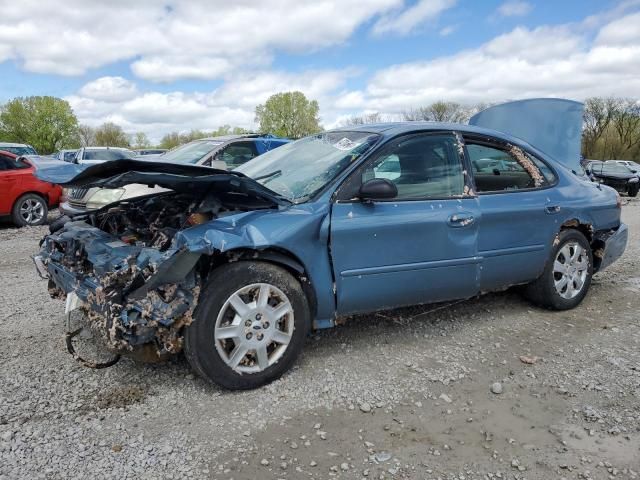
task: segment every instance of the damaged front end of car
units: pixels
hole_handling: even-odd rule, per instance
[[[262,186],[243,176],[202,167],[154,165],[149,162],[117,161],[120,165],[95,165],[62,182],[55,172],[39,172],[39,177],[54,178],[66,186],[96,186],[113,188],[130,183],[143,183],[173,189],[167,192],[122,201],[71,219],[63,219],[52,224],[51,233],[43,238],[40,251],[34,258],[38,272],[48,280],[51,298],[67,299],[66,311],[80,309],[91,332],[112,352],[146,358],[161,358],[182,351],[184,328],[192,322],[203,279],[207,274],[212,257],[202,254],[202,248],[192,248],[185,233],[191,228],[223,217],[257,209],[278,208],[284,201]],[[69,338],[67,342],[70,352],[74,353]],[[88,366],[96,366],[80,358]]]

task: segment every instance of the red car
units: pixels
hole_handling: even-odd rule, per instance
[[[11,216],[14,223],[19,226],[32,225],[40,225],[46,222],[49,207],[57,205],[62,191],[59,186],[41,181],[33,175],[34,167],[24,159],[17,160],[16,154],[5,151],[0,151],[0,216]]]

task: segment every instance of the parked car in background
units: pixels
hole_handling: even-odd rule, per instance
[[[9,152],[14,154],[18,156],[25,155],[37,155],[36,151],[31,145],[16,143],[0,142],[0,151]]]
[[[636,162],[632,161],[624,160],[614,160],[616,163],[624,165],[630,169],[633,173],[637,173],[640,174],[640,164]]]
[[[61,150],[53,154],[52,157],[62,161],[72,163],[74,162],[74,159],[78,151],[77,149],[64,149],[66,150]]]
[[[125,148],[115,147],[83,147],[78,149],[73,159],[73,163],[82,164],[92,164],[121,159],[133,159],[136,155],[133,151]]]
[[[621,220],[621,199],[613,189],[590,181],[577,171],[582,115],[581,103],[546,98],[495,106],[472,118],[473,125],[411,122],[355,126],[316,134],[265,153],[232,171],[214,170],[186,163],[128,161],[93,166],[78,174],[64,165],[38,172],[41,178],[81,188],[108,186],[120,189],[131,183],[155,184],[171,190],[115,203],[65,224],[62,220],[44,240],[35,262],[39,272],[49,279],[49,293],[55,298],[67,298],[67,311],[82,308],[91,327],[100,331],[110,348],[124,353],[146,348],[162,356],[183,351],[194,371],[209,380],[231,389],[253,388],[273,380],[289,369],[302,349],[309,329],[335,326],[336,318],[404,306],[468,298],[522,284],[530,301],[549,309],[564,310],[577,306],[587,294],[593,273],[605,268],[624,253],[629,230]],[[518,128],[518,137],[489,128],[497,117]],[[480,159],[500,157],[499,170],[483,171],[474,166]],[[526,142],[528,137],[538,139],[536,147]],[[390,161],[394,168],[379,168]],[[389,178],[397,166],[399,175]]]
[[[58,204],[61,192],[61,187],[38,179],[33,175],[34,169],[33,165],[27,160],[20,158],[14,153],[6,151],[0,151],[0,216],[10,216],[14,224],[18,226],[35,225],[40,225],[46,222],[49,208]]]
[[[146,149],[142,149],[134,150],[135,154],[139,156],[159,155],[163,154],[168,151],[168,149],[154,148],[150,148]]]
[[[228,135],[198,139],[175,148],[163,154],[159,159],[163,161],[169,162],[209,166],[231,170],[245,163],[255,157],[289,142],[289,140],[272,136],[262,136],[258,134],[244,134],[242,135]]]
[[[626,193],[631,197],[636,197],[640,189],[640,175],[631,170],[627,165],[616,161],[592,161],[587,164],[586,170],[597,182],[611,187],[622,193]]]
[[[229,135],[201,139],[190,142],[158,156],[154,156],[149,160],[173,163],[190,164],[213,167],[220,169],[231,169],[243,164],[261,154],[288,143],[290,140],[270,136],[248,135]],[[60,207],[61,213],[70,216],[83,213],[88,210],[100,208],[109,203],[152,193],[161,189],[157,187],[152,188],[139,184],[131,184],[115,189],[91,188],[79,188],[65,189]]]

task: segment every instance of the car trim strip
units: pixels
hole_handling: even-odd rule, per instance
[[[389,273],[404,271],[418,270],[432,268],[438,268],[463,265],[476,264],[481,262],[482,258],[483,257],[476,256],[472,257],[468,257],[455,259],[431,261],[427,262],[420,262],[372,267],[358,269],[346,270],[340,273],[341,277],[350,277],[362,275],[371,275]]]

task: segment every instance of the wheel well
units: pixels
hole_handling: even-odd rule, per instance
[[[561,231],[569,229],[574,229],[580,231],[587,239],[591,247],[593,260],[593,269],[594,273],[598,271],[602,261],[602,254],[605,244],[602,239],[598,239],[591,224],[582,222],[577,219],[572,219],[563,223],[560,230]]]
[[[316,295],[304,266],[292,253],[285,250],[272,248],[263,250],[241,249],[231,250],[223,253],[211,255],[203,255],[200,260],[198,268],[203,278],[216,268],[222,265],[238,261],[242,261],[257,260],[274,264],[283,268],[293,275],[300,283],[309,303],[310,311],[312,318],[315,317],[317,310],[317,300]]]
[[[49,199],[47,195],[37,191],[28,191],[21,193],[15,200],[11,208],[12,213],[15,206],[20,199],[26,195],[31,194],[36,195],[40,197],[45,201],[47,208],[49,207]]]

